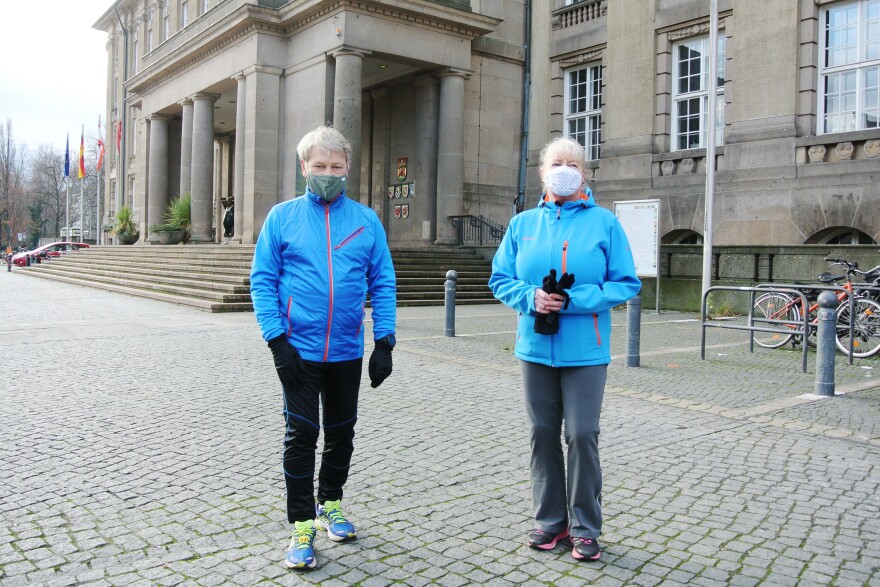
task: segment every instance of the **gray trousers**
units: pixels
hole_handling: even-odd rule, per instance
[[[537,527],[545,531],[556,533],[568,527],[572,536],[597,539],[601,532],[601,500],[602,478],[598,449],[599,421],[608,365],[557,368],[520,360],[525,394],[525,406],[530,425],[532,498]],[[563,457],[561,435],[563,421],[567,455],[568,478],[566,483],[566,462]]]

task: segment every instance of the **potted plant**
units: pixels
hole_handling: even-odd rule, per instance
[[[118,244],[130,245],[138,241],[139,235],[138,223],[134,219],[133,212],[129,206],[123,206],[117,211],[113,228],[113,233],[117,240]]]
[[[191,196],[187,192],[172,199],[168,206],[168,210],[166,214],[165,223],[168,226],[173,226],[183,231],[183,235],[182,240],[185,245],[191,235]]]
[[[160,244],[166,245],[171,244],[178,244],[185,238],[186,234],[185,230],[174,224],[170,223],[160,224],[152,224],[149,229],[151,234],[155,234]]]

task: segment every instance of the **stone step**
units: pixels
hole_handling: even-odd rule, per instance
[[[254,246],[197,245],[135,246],[96,246],[24,269],[30,275],[192,306],[213,312],[253,310],[248,289]],[[397,278],[399,305],[443,305],[445,298],[446,272],[453,268],[458,274],[456,305],[495,302],[487,284],[491,273],[491,264],[472,251],[441,248],[436,250],[417,250],[396,249],[392,251]]]
[[[227,312],[253,311],[249,295],[246,302],[219,302],[190,296],[169,294],[165,292],[126,286],[116,284],[96,282],[88,279],[70,276],[55,275],[45,272],[28,272],[34,276],[77,285],[92,287],[124,294],[152,299],[193,307],[213,313]]]

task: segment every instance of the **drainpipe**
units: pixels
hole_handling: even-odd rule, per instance
[[[530,57],[531,53],[531,0],[525,0],[524,5],[525,10],[524,53],[523,103],[522,122],[522,128],[518,192],[515,202],[515,214],[523,211],[525,203],[526,172],[528,147],[530,99],[531,69]]]
[[[118,212],[124,204],[125,200],[124,192],[127,179],[125,172],[125,144],[127,121],[126,103],[127,99],[126,92],[126,84],[128,76],[128,32],[124,25],[116,5],[114,5],[114,10],[116,14],[123,33],[124,50],[123,63],[123,75],[122,100],[119,115],[122,126],[119,156],[117,179],[117,200],[116,211]]]

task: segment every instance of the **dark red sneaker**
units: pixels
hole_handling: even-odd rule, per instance
[[[602,556],[598,542],[594,539],[578,537],[573,537],[572,540],[573,545],[572,556],[577,560],[597,561]]]
[[[559,533],[548,532],[538,529],[532,530],[528,535],[528,546],[541,550],[550,550],[554,548],[558,542],[565,539],[570,535],[567,528]]]

